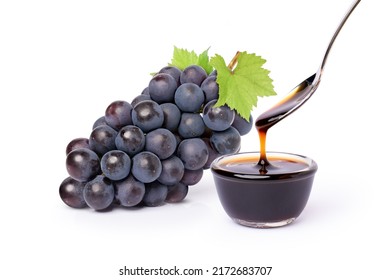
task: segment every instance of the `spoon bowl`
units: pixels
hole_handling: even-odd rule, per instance
[[[330,51],[332,47],[334,42],[345,23],[353,11],[361,0],[355,0],[352,4],[337,28],[330,42],[323,58],[320,66],[316,73],[310,76],[295,87],[289,94],[276,104],[268,110],[263,113],[258,117],[256,121],[256,125],[257,129],[262,129],[265,131],[272,126],[295,111],[307,101],[311,97],[318,87],[320,83],[322,74]]]

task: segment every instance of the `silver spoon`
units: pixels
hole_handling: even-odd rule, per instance
[[[318,87],[320,82],[327,58],[332,46],[340,31],[350,15],[356,7],[359,4],[360,0],[356,0],[351,6],[340,23],[333,36],[331,39],[320,66],[316,73],[312,75],[302,82],[297,86],[284,98],[275,105],[265,112],[258,117],[256,121],[256,126],[258,130],[262,130],[265,132],[272,126],[296,110],[301,106],[311,97]]]

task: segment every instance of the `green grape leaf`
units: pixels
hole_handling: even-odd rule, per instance
[[[217,107],[225,105],[237,111],[240,116],[249,121],[250,115],[253,107],[257,107],[258,97],[277,95],[273,87],[272,80],[269,76],[270,71],[262,67],[266,61],[266,60],[259,56],[245,52],[241,52],[236,54],[236,66],[227,66],[223,58],[217,54],[210,59],[211,66],[215,68],[217,72],[217,82],[219,86],[219,98],[215,106]]]
[[[186,49],[177,48],[176,45],[174,48],[173,57],[171,61],[170,66],[174,66],[182,70],[191,65],[196,65],[200,66],[209,74],[213,71],[213,67],[210,65],[208,53],[209,48],[203,52],[199,55],[198,55],[193,51],[189,51]]]

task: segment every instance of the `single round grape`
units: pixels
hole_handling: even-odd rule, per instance
[[[105,119],[108,125],[115,129],[115,130],[119,130],[121,127],[132,124],[131,113],[133,107],[128,102],[120,100],[112,102],[106,109],[105,114]]]
[[[170,75],[174,78],[177,83],[177,86],[181,85],[180,84],[180,76],[182,72],[181,70],[173,66],[165,66],[167,67],[163,67],[159,72],[160,73],[165,73]]]
[[[106,121],[105,116],[103,116],[99,118],[94,122],[92,129],[93,130],[97,127],[101,125],[108,125],[108,123]]]
[[[144,196],[145,192],[145,184],[137,180],[131,175],[122,180],[115,183],[115,196],[121,205],[125,207],[132,207],[138,205],[142,200]]]
[[[107,125],[101,125],[97,127],[91,132],[91,134],[89,140],[89,144],[91,149],[97,153],[98,155],[102,155],[109,151],[114,149],[116,148],[115,143],[115,139],[117,135],[117,131],[111,127]]]
[[[203,81],[207,78],[207,74],[205,70],[201,67],[197,65],[191,65],[184,69],[181,74],[180,79],[181,84],[188,83],[192,83],[197,85],[200,86]]]
[[[207,161],[208,157],[208,150],[205,143],[201,139],[197,138],[192,138],[190,139],[186,139],[181,142],[177,150],[177,156],[183,161],[185,168],[191,170],[195,170],[203,168],[203,167]]]
[[[205,130],[205,125],[202,117],[197,113],[183,113],[178,127],[178,132],[181,137],[186,138],[193,138],[202,136]]]
[[[216,76],[209,76],[202,82],[201,87],[205,95],[205,99],[204,103],[206,104],[212,100],[220,98],[219,97],[219,87],[216,81]]]
[[[161,160],[162,167],[162,171],[158,179],[157,180],[161,183],[167,185],[173,185],[177,183],[182,179],[184,172],[184,165],[182,161],[177,157],[173,156],[169,158],[162,161]]]
[[[139,103],[142,101],[149,100],[151,100],[151,98],[149,94],[141,94],[137,96],[136,96],[131,103],[131,106],[134,107]]]
[[[204,102],[204,94],[200,87],[198,85],[191,83],[186,83],[181,85],[177,88],[174,98],[175,102],[175,103],[181,111],[186,112],[194,113],[195,112],[199,112]]]
[[[164,115],[164,120],[162,126],[162,127],[167,129],[173,132],[177,131],[178,126],[180,122],[181,116],[181,112],[177,106],[175,104],[171,103],[164,103],[159,106],[163,109],[162,110]]]
[[[123,127],[118,133],[115,140],[115,144],[117,148],[118,149],[125,152],[131,156],[135,155],[144,149],[145,143],[145,137],[143,131],[138,127],[133,125],[130,125]]]
[[[111,181],[103,175],[99,175],[93,180],[86,183],[83,193],[84,198],[86,202],[89,207],[95,210],[103,210],[109,207],[112,203],[114,199],[115,195],[114,187]]]
[[[211,135],[210,141],[212,146],[218,153],[223,155],[228,154],[232,154],[236,153],[240,150],[241,144],[241,138],[239,132],[233,127],[231,127],[227,129],[227,130],[219,132],[213,132],[212,137]]]
[[[176,148],[176,139],[172,132],[164,128],[159,128],[150,132],[146,135],[146,139],[145,150],[153,153],[161,159],[165,159],[171,156],[175,152]]]
[[[160,206],[165,203],[164,202],[167,196],[168,190],[167,186],[158,182],[159,181],[157,181],[147,184],[146,185],[146,189],[145,194],[143,198],[143,202],[146,206],[153,207]]]
[[[160,106],[155,102],[151,100],[146,100],[139,103],[133,108],[132,113],[132,119],[133,123],[146,133],[162,126],[164,119],[164,115],[162,110]]]
[[[100,163],[98,155],[90,149],[82,148],[74,150],[67,155],[66,162],[66,167],[68,172],[71,177],[78,181],[83,182],[88,181],[93,178],[101,172],[100,167]]]
[[[70,207],[75,208],[83,208],[87,206],[83,196],[83,190],[85,186],[85,184],[80,182],[76,180],[71,177],[67,177],[61,184],[59,189],[59,193],[60,197],[64,203]]]
[[[250,115],[249,122],[247,121],[237,113],[235,113],[235,117],[233,121],[232,126],[237,129],[237,130],[241,136],[245,135],[249,133],[253,125],[253,119],[252,115]]]
[[[234,118],[235,114],[233,110],[232,110],[227,106],[214,107],[218,100],[212,100],[206,104],[203,110],[203,118],[204,124],[212,130],[217,131],[222,131],[227,129],[232,125]]]
[[[131,172],[134,177],[138,180],[144,183],[149,183],[154,181],[160,176],[162,169],[161,161],[156,155],[148,151],[144,151],[139,153],[132,158],[132,165]]]
[[[66,148],[66,155],[67,155],[72,151],[79,148],[85,148],[89,149],[89,139],[85,138],[76,138],[69,142]]]
[[[177,88],[177,83],[175,79],[170,75],[165,73],[159,73],[161,74],[156,74],[151,80],[149,84],[149,94],[152,100],[153,100],[160,104],[162,103],[171,102],[173,101],[175,92]]]
[[[118,150],[112,150],[103,155],[101,159],[101,169],[106,177],[112,180],[121,180],[125,178],[129,175],[131,167],[131,160],[129,156],[125,152]]]
[[[208,149],[209,155],[208,159],[206,163],[203,168],[204,169],[209,169],[211,165],[212,162],[217,158],[223,155],[221,154],[220,154],[213,148],[209,138],[203,138],[201,139],[205,142]]]
[[[168,192],[165,201],[169,203],[176,203],[182,201],[187,196],[188,192],[188,186],[180,182],[174,185],[168,186]]]
[[[195,185],[200,182],[204,172],[202,168],[201,169],[193,170],[191,170],[185,169],[181,182],[182,183],[186,185]]]

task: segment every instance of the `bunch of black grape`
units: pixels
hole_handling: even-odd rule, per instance
[[[184,199],[188,192],[188,186],[197,184],[202,177],[204,170],[209,168],[212,161],[219,156],[238,152],[240,148],[241,136],[249,132],[252,126],[252,118],[247,122],[227,106],[215,107],[219,94],[215,71],[208,76],[203,68],[193,64],[182,71],[174,67],[164,67],[152,78],[147,88],[130,103],[123,101],[115,101],[108,106],[104,115],[95,122],[89,138],[78,138],[71,141],[66,148],[66,167],[70,176],[64,180],[60,186],[60,197],[69,207],[82,208],[87,206],[96,210],[102,210],[116,204],[125,207],[142,206],[159,206],[166,202],[171,203],[178,202]]]

